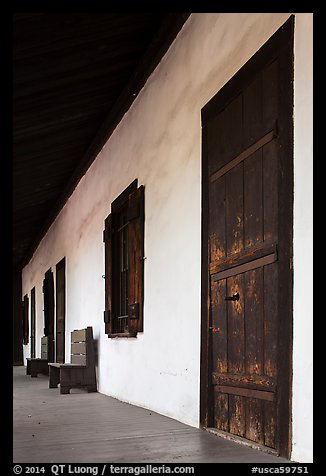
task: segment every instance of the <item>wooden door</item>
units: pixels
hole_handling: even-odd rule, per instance
[[[56,362],[63,363],[65,362],[65,259],[63,258],[56,266]]]
[[[36,318],[35,299],[35,286],[31,291],[31,358],[35,358],[35,342],[36,324]]]
[[[53,273],[50,268],[45,274],[45,277],[43,281],[44,317],[44,335],[48,337],[48,358],[50,362],[54,362],[54,288]]]
[[[291,266],[292,220],[292,82],[292,22],[279,31],[208,105],[203,112],[204,173],[205,195],[203,202],[208,213],[205,223],[208,247],[206,252],[207,270],[202,274],[205,281],[203,299],[208,304],[203,313],[206,373],[205,413],[202,420],[207,425],[271,448],[287,457],[289,449],[290,411],[291,310],[292,276]]]

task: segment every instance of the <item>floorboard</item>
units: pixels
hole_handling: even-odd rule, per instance
[[[249,463],[281,463],[287,460],[225,439],[198,428],[194,428],[149,410],[131,405],[99,393],[86,393],[80,390],[75,390],[69,395],[60,395],[59,389],[48,389],[48,377],[39,375],[37,379],[26,375],[26,367],[15,367],[13,379],[13,459],[14,463],[183,463],[217,463],[221,462],[234,463],[244,462]]]

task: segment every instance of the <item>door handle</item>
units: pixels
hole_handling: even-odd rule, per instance
[[[239,301],[240,297],[238,292],[234,294],[232,295],[234,296],[227,296],[223,299],[226,301]]]

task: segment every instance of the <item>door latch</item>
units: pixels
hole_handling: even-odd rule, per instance
[[[232,295],[234,296],[227,296],[223,299],[226,301],[239,301],[240,297],[238,292],[234,294]]]

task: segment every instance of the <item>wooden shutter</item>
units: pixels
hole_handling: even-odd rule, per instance
[[[105,220],[105,228],[103,234],[103,239],[105,246],[105,308],[104,312],[105,334],[112,334],[112,239],[113,231],[112,227],[113,221],[113,216],[111,213]]]
[[[47,311],[46,308],[47,308],[46,297],[47,295],[46,290],[46,286],[47,284],[46,279],[43,279],[42,289],[43,297],[43,312],[44,330],[44,335],[47,336],[48,334]]]
[[[144,259],[144,186],[141,186],[129,195],[128,212],[128,242],[129,270],[128,283],[129,287],[128,296],[128,328],[130,334],[135,334],[139,331],[143,331],[143,281]]]
[[[48,337],[48,356],[50,362],[54,362],[54,284],[53,273],[50,268],[45,274],[45,277],[43,281],[43,292],[44,314],[44,335]]]
[[[43,303],[44,309],[43,307],[44,319],[44,335],[47,336],[49,335],[49,309],[48,294],[49,296],[48,289],[48,280],[45,278],[43,281],[43,285],[42,289],[43,293]]]
[[[31,358],[35,358],[35,344],[36,324],[36,318],[35,299],[35,287],[33,287],[30,294],[31,298],[31,348]]]
[[[26,345],[29,343],[29,318],[28,314],[29,302],[28,297],[26,294],[22,303],[23,319],[23,344]]]

